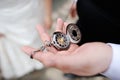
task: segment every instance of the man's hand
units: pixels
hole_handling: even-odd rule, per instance
[[[47,46],[48,50],[47,52],[41,52],[41,51],[36,53],[33,57],[44,64],[47,67],[53,67],[61,70],[66,73],[71,73],[83,76],[88,76],[97,74],[103,72],[107,69],[111,62],[112,56],[112,51],[111,47],[105,44],[105,43],[98,42],[94,42],[92,43],[88,43],[81,45],[83,46],[78,46],[75,44],[71,44],[69,49],[67,50],[60,51],[56,50],[52,45],[52,47],[48,47]],[[43,42],[46,40],[50,40],[50,37],[45,31],[42,27],[43,26],[38,26],[37,28],[41,38]],[[57,20],[56,31],[59,31],[65,33],[67,23],[65,23],[60,19]],[[35,51],[36,49],[29,47],[25,46],[27,47],[23,47],[23,51],[29,55],[31,55],[31,52]]]

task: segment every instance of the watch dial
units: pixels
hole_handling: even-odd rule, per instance
[[[55,32],[54,34],[53,32],[52,43],[57,49],[67,49],[69,47],[70,43],[70,42],[66,35],[60,32]]]

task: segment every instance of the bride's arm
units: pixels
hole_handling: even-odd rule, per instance
[[[45,7],[44,11],[45,9],[45,18],[44,16],[45,22],[45,27],[48,29],[50,29],[52,24],[52,0],[44,0],[45,5],[44,9]]]

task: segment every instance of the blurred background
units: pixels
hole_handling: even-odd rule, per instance
[[[33,70],[30,72],[26,74],[25,75],[18,78],[13,78],[5,79],[3,76],[2,71],[0,66],[0,80],[110,80],[100,75],[88,77],[84,77],[78,76],[77,77],[70,75],[64,75],[64,73],[59,70],[52,68],[45,68],[38,70]],[[77,17],[74,18],[74,19],[69,16],[66,21],[66,17],[69,15],[69,11],[72,5],[73,1],[74,0],[53,0],[52,7],[52,26],[50,30],[48,31],[51,33],[54,31],[56,23],[57,18],[61,18],[65,21],[69,22],[70,24],[70,22],[75,23],[77,19]],[[0,56],[2,57],[1,54]],[[9,67],[8,65],[7,67]]]

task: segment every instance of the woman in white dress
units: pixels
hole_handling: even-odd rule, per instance
[[[0,0],[0,66],[2,74],[5,79],[16,78],[22,77],[23,76],[36,69],[42,69],[43,67],[44,66],[40,63],[36,61],[31,59],[26,55],[25,55],[23,51],[22,53],[21,46],[25,45],[29,45],[39,48],[42,44],[39,39],[38,33],[36,31],[36,25],[41,24],[45,25],[47,30],[48,28],[49,30],[51,23],[51,0]],[[45,6],[44,4],[45,1]]]

